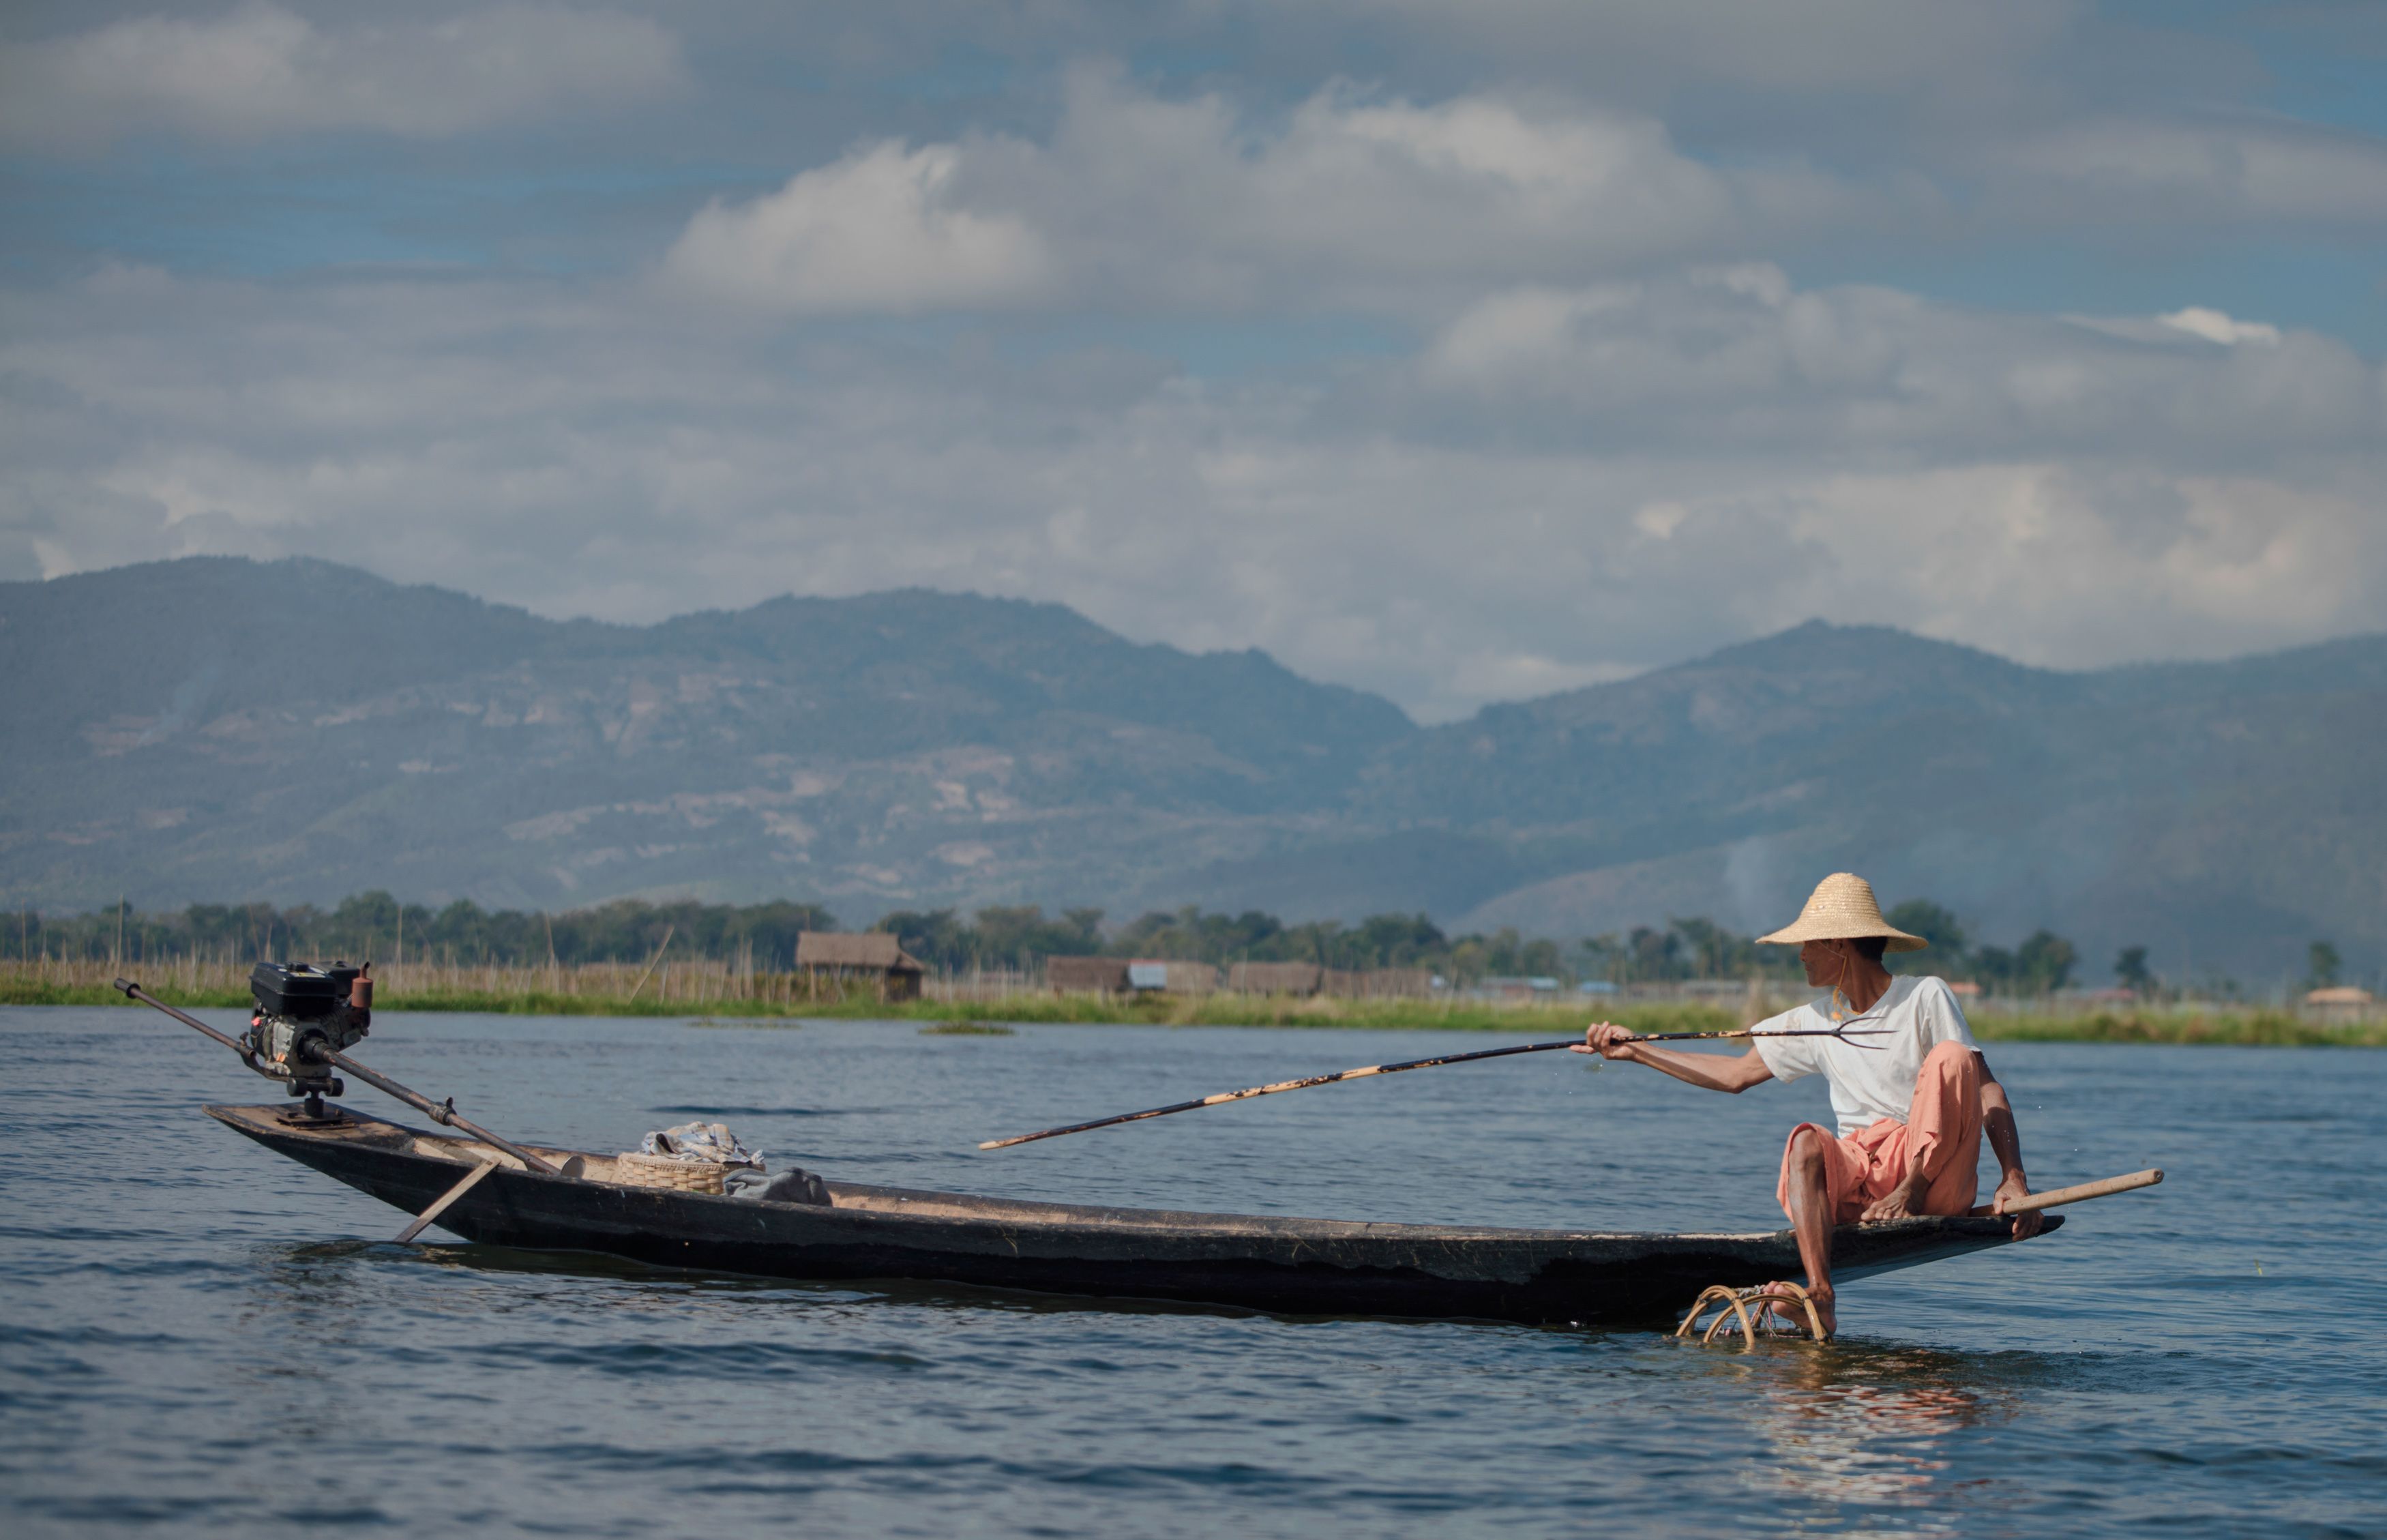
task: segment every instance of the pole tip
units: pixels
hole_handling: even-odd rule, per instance
[[[137,983],[120,977],[113,980],[113,988],[126,995],[129,1000],[133,992],[139,988]]]

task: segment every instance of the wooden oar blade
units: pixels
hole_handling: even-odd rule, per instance
[[[418,1215],[394,1240],[400,1244],[410,1243],[452,1205],[498,1168],[497,1162],[489,1161],[478,1165],[455,1183]]]

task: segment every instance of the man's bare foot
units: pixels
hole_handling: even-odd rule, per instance
[[[1870,1205],[1861,1213],[1860,1222],[1873,1223],[1915,1217],[1922,1213],[1926,1185],[1921,1174],[1917,1172],[1909,1176],[1888,1193]]]
[[[1810,1327],[1806,1310],[1796,1293],[1787,1285],[1777,1282],[1766,1286],[1762,1296],[1774,1323],[1803,1334]],[[1836,1333],[1837,1324],[1833,1290],[1829,1284],[1810,1287],[1805,1288],[1806,1300],[1812,1304],[1822,1331],[1821,1340],[1829,1341]]]

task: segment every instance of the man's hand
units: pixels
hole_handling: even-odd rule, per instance
[[[2017,1169],[2007,1173],[1998,1188],[1991,1205],[1993,1213],[2002,1213],[2008,1203],[2028,1196],[2029,1189],[2025,1173]],[[2015,1215],[2012,1231],[2014,1239],[2024,1239],[2040,1232],[2043,1224],[2043,1213],[2033,1210]]]
[[[1574,1046],[1571,1051],[1579,1054],[1597,1054],[1609,1060],[1632,1061],[1637,1057],[1635,1034],[1627,1029],[1612,1023],[1601,1022],[1587,1028],[1585,1044]]]

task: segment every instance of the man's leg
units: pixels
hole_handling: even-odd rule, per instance
[[[1943,1041],[1933,1049],[1921,1066],[1906,1127],[1904,1151],[1909,1177],[1921,1176],[1913,1212],[1932,1215],[1960,1215],[1968,1212],[1977,1197],[1982,1125],[1979,1061],[1977,1051],[1962,1044]]]
[[[1802,1124],[1790,1134],[1784,1158],[1777,1196],[1790,1218],[1808,1286],[1827,1337],[1837,1329],[1833,1288],[1830,1278],[1831,1232],[1852,1181],[1862,1182],[1862,1172],[1851,1170],[1851,1161],[1838,1141],[1814,1124]]]

